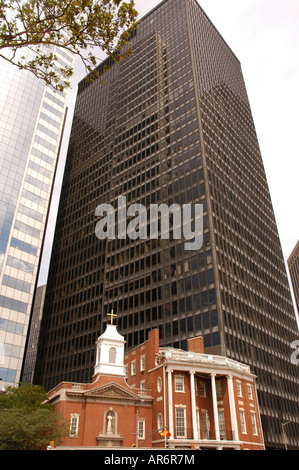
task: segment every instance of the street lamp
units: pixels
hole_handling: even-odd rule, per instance
[[[284,429],[285,426],[290,423],[294,421],[291,420],[285,423],[281,423],[282,427],[283,435],[283,437],[285,445],[285,450],[288,450],[287,443],[287,436]]]
[[[155,430],[149,434],[141,445],[140,447],[142,447],[145,443],[151,436],[157,432],[160,433],[160,436],[165,438],[165,446],[166,448],[167,437],[168,439],[171,435],[171,434],[167,429],[165,426],[159,429]],[[136,447],[135,445],[134,447]]]

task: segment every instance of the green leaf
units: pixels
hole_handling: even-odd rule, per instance
[[[17,0],[0,0],[0,57],[4,58],[21,69],[27,70],[51,85],[55,88],[60,77],[58,73],[50,73],[53,59],[53,50],[46,54],[41,54],[42,46],[52,47],[57,46],[72,52],[80,57],[88,70],[95,67],[96,63],[102,60],[100,52],[113,56],[126,44],[130,36],[127,32],[137,27],[137,12],[134,7],[134,0],[125,1],[119,0],[26,0],[21,2]],[[25,55],[22,55],[22,62],[18,62],[14,55],[10,58],[1,53],[6,49],[14,52],[27,47],[36,51],[36,59],[26,60]],[[61,70],[63,80],[71,75],[72,66]],[[90,47],[95,47],[98,51],[98,58],[95,54],[89,55],[88,51]],[[70,82],[66,80],[66,86]]]

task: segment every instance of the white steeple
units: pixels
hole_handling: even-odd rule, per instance
[[[97,348],[96,361],[94,372],[95,376],[97,374],[115,375],[125,377],[124,356],[124,347],[125,341],[123,336],[118,333],[116,325],[113,324],[113,317],[117,316],[112,313],[107,315],[111,316],[111,324],[107,324],[106,330],[98,339],[96,343]]]

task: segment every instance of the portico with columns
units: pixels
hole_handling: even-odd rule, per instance
[[[205,444],[208,447],[214,447],[221,448],[226,447],[240,449],[241,444],[239,440],[239,435],[236,411],[235,396],[233,386],[233,377],[230,372],[228,375],[213,373],[206,376],[206,383],[210,380],[212,411],[212,415],[209,419],[215,424],[212,427],[213,432],[210,439],[205,439],[201,437],[198,414],[198,393],[195,384],[196,378],[203,379],[202,371],[198,368],[188,371],[190,383],[190,397],[192,425],[192,434],[185,440],[190,441],[191,438],[193,446]],[[222,380],[226,380],[227,386],[227,395],[230,420],[229,422],[230,426],[228,430],[226,422],[226,432],[229,436],[229,439],[224,439],[220,432],[219,416],[218,412],[219,404],[223,404],[223,400],[219,400],[219,392],[217,396],[216,383],[217,378]],[[169,430],[172,436],[175,436],[175,416],[174,418],[175,403],[173,395],[173,377],[179,369],[182,373],[181,367],[177,368],[173,367],[166,368],[167,374],[169,426]],[[170,439],[168,444],[176,446],[178,443],[176,439]],[[181,439],[180,444],[183,443]]]
[[[170,347],[159,347],[154,354],[150,342],[157,344],[153,339],[157,332],[152,331],[149,336],[148,345],[151,355],[156,357],[155,367],[150,367],[144,386],[151,389],[154,397],[153,408],[153,428],[155,424],[155,414],[160,413],[160,422],[168,429],[170,436],[167,441],[167,447],[174,448],[216,449],[218,450],[227,449],[237,450],[244,449],[264,450],[264,445],[255,382],[257,377],[250,371],[250,367],[226,357],[204,354],[202,337],[192,339],[189,343],[189,350],[185,351]],[[127,380],[131,384],[130,369],[130,359],[134,360],[137,366],[139,359],[139,352],[147,357],[146,341],[142,348],[138,347],[126,355],[126,359],[129,371]],[[153,446],[161,447],[163,441],[157,437],[153,442]],[[138,386],[138,371],[135,367],[134,385]],[[156,394],[156,383],[160,380],[162,385]],[[159,405],[160,409],[156,411]]]
[[[95,448],[100,449],[110,447],[127,448],[133,446],[147,448],[238,450],[264,450],[264,445],[259,408],[255,384],[256,376],[252,374],[248,366],[228,358],[204,353],[202,337],[191,338],[188,343],[188,352],[172,347],[159,347],[159,329],[149,331],[148,340],[124,355],[124,340],[113,323],[114,316],[112,311],[110,322],[96,343],[96,355],[94,373],[91,383],[84,384],[63,382],[48,393],[48,397],[59,413],[63,413],[70,424],[70,435],[64,439],[63,446],[67,448]]]

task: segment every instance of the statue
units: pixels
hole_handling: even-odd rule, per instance
[[[114,413],[110,411],[107,415],[106,422],[106,433],[109,434],[114,434]]]

